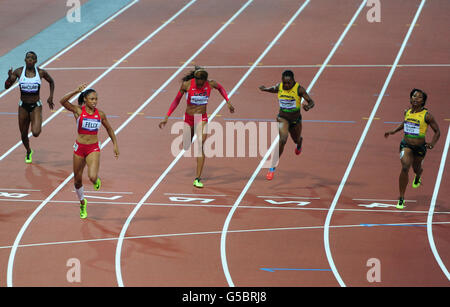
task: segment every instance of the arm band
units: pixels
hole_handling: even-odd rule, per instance
[[[217,84],[217,88],[220,93],[224,99],[225,99],[228,103],[229,99],[225,90],[218,82]]]
[[[176,108],[178,105],[183,95],[180,91],[179,91],[177,95],[171,104],[169,110],[167,114],[167,116],[170,116]]]

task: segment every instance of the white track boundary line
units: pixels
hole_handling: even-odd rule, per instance
[[[449,126],[446,140],[441,160],[437,178],[431,201],[427,219],[427,234],[430,246],[434,256],[441,269],[449,281],[450,279],[450,275],[437,250],[435,244],[433,236],[432,228],[432,224],[433,215],[435,207],[440,186],[447,156],[449,147],[450,139],[450,126]]]
[[[82,36],[74,42],[68,46],[51,58],[43,63],[44,64],[38,66],[41,68],[45,67],[74,47],[83,41],[101,28],[119,15],[138,2],[140,1],[138,0],[134,0],[134,1],[130,3],[104,21],[88,32]],[[18,86],[18,83],[16,83],[8,89],[0,93],[0,98],[1,98],[14,89]]]
[[[86,88],[90,88],[102,79],[119,65],[127,58],[137,51],[141,47],[146,43],[164,28],[168,25],[197,0],[192,0],[187,4],[180,10],[160,26],[143,40],[121,58],[111,66],[93,81]],[[64,107],[61,107],[56,111],[48,118],[42,123],[42,127],[46,126],[49,122],[65,109]],[[13,151],[22,144],[22,141],[19,141],[5,153],[0,157],[0,162],[6,157]],[[72,102],[79,96],[76,95],[68,101]],[[32,133],[28,133],[28,137],[32,137]]]
[[[17,251],[17,248],[23,235],[31,222],[34,218],[51,199],[73,178],[73,173],[65,179],[35,210],[29,217],[23,225],[20,230],[15,240],[9,257],[7,271],[7,286],[12,288],[13,284],[13,268],[15,255]],[[141,46],[151,38],[155,35],[173,20],[177,17],[195,2],[197,0],[192,0],[181,9],[150,35],[118,61],[115,65],[117,65],[127,57],[133,53]],[[117,135],[149,102],[148,100],[130,116],[115,132]],[[109,143],[110,139],[109,137],[101,146],[102,149]],[[91,84],[91,85],[97,81],[101,76]]]
[[[345,65],[345,64],[340,65],[338,64],[330,64],[326,67],[335,68],[388,68],[392,67],[392,64],[357,64],[353,65],[349,64]],[[115,68],[118,70],[152,70],[173,69],[177,69],[181,66],[123,66]],[[265,68],[267,69],[272,68],[284,68],[288,67],[295,68],[311,68],[320,67],[322,64],[307,64],[301,65],[295,64],[297,65],[258,65],[256,68],[260,69]],[[84,66],[86,67],[79,66],[81,67],[60,67],[46,68],[50,71],[67,70],[101,70],[109,68],[107,67]],[[228,65],[230,66],[222,65],[213,65],[209,66],[204,66],[204,68],[211,69],[241,69],[250,68],[252,65]],[[402,64],[397,67],[422,67],[450,67],[450,64]]]
[[[111,238],[104,238],[80,240],[47,242],[39,243],[32,243],[20,245],[19,247],[34,247],[47,246],[71,244],[90,243],[109,241],[117,241],[119,237],[113,237]],[[124,240],[134,240],[167,237],[176,237],[198,235],[221,234],[221,229],[216,231],[193,232],[185,233],[161,234],[147,235],[124,237]],[[252,229],[230,230],[229,233],[243,233],[258,232],[279,231],[308,230],[323,229],[323,225],[319,226],[308,226],[288,227],[272,228]],[[377,224],[373,224],[369,227],[379,227],[402,226],[410,225],[419,226],[424,225],[425,227],[427,223],[413,222],[411,223],[392,223],[379,225]],[[332,228],[350,228],[367,227],[366,225],[358,224],[354,225],[339,225],[329,226]],[[449,225],[450,222],[434,222],[433,225]],[[0,249],[8,249],[12,246],[0,246]]]
[[[116,269],[116,276],[117,282],[119,287],[124,287],[122,276],[120,263],[121,261],[121,251],[124,237],[130,223],[134,216],[147,198],[149,197],[163,179],[183,155],[185,151],[183,149],[169,166],[160,176],[139,202],[130,214],[125,222],[121,231],[119,237],[118,243],[116,249],[115,263]],[[189,63],[208,45],[236,18],[254,1],[250,0],[244,4],[219,30],[189,59],[185,62],[185,66],[180,67],[175,73],[172,77],[174,78],[179,72],[187,66],[187,63]],[[224,105],[227,102],[224,100],[210,116],[211,121]],[[157,95],[164,87],[160,87],[150,99]],[[231,98],[234,92],[234,89],[228,94]],[[192,142],[195,142],[196,136],[194,136]]]
[[[221,256],[223,269],[229,286],[234,287],[233,281],[229,272],[226,255],[226,237],[230,223],[234,213],[253,182],[257,175],[260,171],[265,162],[278,143],[279,139],[279,135],[278,134],[271,146],[261,161],[244,188],[235,202],[226,219],[223,228],[221,238]],[[361,4],[351,20],[345,29],[327,57],[312,81],[307,90],[308,93],[314,85],[339,46],[340,46],[342,41],[360,13],[365,6],[367,0],[364,0]]]
[[[141,205],[148,206],[155,206],[178,207],[198,207],[221,208],[232,208],[232,205],[216,204],[210,205],[212,204],[180,203],[163,203],[145,202]],[[253,209],[265,209],[286,210],[321,211],[328,211],[328,208],[312,207],[290,206],[271,206],[241,205],[240,208]],[[395,209],[391,210],[381,209],[359,209],[357,208],[353,209],[347,208],[349,209],[335,209],[335,211],[350,212],[364,212],[385,213],[394,214],[407,213],[428,214],[430,211],[404,210],[400,211]],[[139,202],[128,202],[106,201],[90,201],[89,204],[108,205],[129,205],[136,206]],[[45,200],[33,200],[15,199],[11,198],[9,199],[0,199],[0,202],[29,203],[39,203]],[[49,203],[62,204],[66,204],[70,205],[79,203],[79,201],[73,200],[69,201],[63,200],[50,200]],[[450,211],[437,211],[433,214],[450,214]]]
[[[380,104],[382,100],[402,54],[406,46],[408,40],[413,30],[424,5],[427,0],[422,0],[422,1],[417,11],[406,35],[391,69],[388,75],[369,118],[367,122],[364,130],[360,138],[342,179],[331,205],[326,218],[324,228],[324,245],[327,258],[333,273],[338,282],[341,287],[346,287],[334,263],[329,243],[329,228],[332,215],[349,175],[367,134],[373,120]]]
[[[121,231],[118,242],[116,250],[116,274],[118,285],[122,287],[124,286],[122,277],[121,268],[121,252],[123,243],[123,239],[129,226],[131,221],[145,201],[153,192],[163,179],[170,171],[183,155],[185,151],[182,149],[178,155],[161,175],[158,179],[147,192],[134,209],[129,216],[126,221]],[[269,45],[258,58],[253,64],[251,68],[247,71],[230,92],[228,97],[232,97],[237,90],[247,78],[261,60],[269,51],[274,45],[286,30],[295,18],[306,6],[311,0],[306,0],[304,4],[300,8],[297,12],[272,41]],[[224,99],[221,104],[217,108],[210,116],[210,120],[212,120],[220,110],[224,106],[226,102]],[[195,142],[196,136],[194,136],[192,142]]]

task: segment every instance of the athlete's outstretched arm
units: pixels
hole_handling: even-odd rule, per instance
[[[115,133],[110,124],[105,113],[104,112],[99,110],[99,113],[101,118],[101,122],[107,131],[108,134],[111,139],[112,143],[113,141],[114,149],[113,147],[115,157],[118,158],[119,156],[119,152],[117,140]]]
[[[224,89],[222,85],[221,85],[216,81],[212,80],[208,82],[213,88],[217,89],[223,98],[224,98],[231,113],[234,113],[235,109],[234,107],[229,100],[226,90]]]
[[[19,72],[20,68],[19,68],[14,71],[13,70],[12,66],[8,71],[8,77],[6,81],[5,82],[5,89],[7,89],[11,87],[18,78],[20,78],[20,74]]]
[[[86,84],[82,84],[72,91],[63,96],[60,100],[61,105],[68,110],[73,113],[75,114],[73,115],[79,116],[81,113],[81,109],[79,106],[71,104],[69,101],[72,97],[79,93],[80,93],[86,88]]]
[[[306,91],[303,87],[299,86],[298,91],[299,96],[303,98],[304,99],[308,102],[308,104],[303,106],[303,108],[306,112],[307,111],[314,107],[315,103],[314,102]]]
[[[271,87],[266,87],[263,85],[262,85],[258,88],[262,91],[273,93],[278,93],[279,85],[280,84],[277,84]]]
[[[428,112],[427,111],[425,118],[425,120],[430,126],[434,132],[434,134],[431,142],[426,144],[426,146],[428,149],[432,149],[435,145],[438,140],[439,140],[440,136],[440,130],[438,125],[436,121],[432,115]]]
[[[184,94],[188,91],[189,87],[188,82],[183,82],[178,93],[174,100],[173,100],[167,113],[164,119],[164,120],[159,123],[159,128],[161,128],[161,129],[165,126],[167,122],[169,117],[177,107],[179,104]]]

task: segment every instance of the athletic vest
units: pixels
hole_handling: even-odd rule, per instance
[[[425,117],[427,113],[427,109],[423,109],[422,111],[414,113],[411,112],[411,109],[408,109],[405,115],[404,122],[404,133],[406,137],[413,138],[425,138],[426,130],[427,132],[428,125],[425,121]]]
[[[195,79],[191,79],[191,84],[189,89],[186,95],[187,95],[187,104],[190,105],[205,105],[208,103],[209,95],[210,97],[211,88],[208,81],[206,81],[203,87],[199,89],[197,88],[195,83]]]
[[[278,99],[280,107],[281,110],[287,112],[294,112],[299,110],[301,105],[301,99],[299,95],[298,94],[298,89],[300,85],[297,83],[289,90],[284,90],[283,87],[283,83],[281,82],[279,86],[278,93]]]
[[[97,108],[94,113],[95,114],[88,114],[84,105],[83,105],[81,114],[78,118],[77,120],[78,132],[79,134],[83,134],[96,135],[101,125],[101,120],[100,115]]]
[[[26,68],[24,65],[19,81],[19,85],[21,93],[21,94],[26,95],[39,95],[41,83],[41,80],[39,74],[38,69],[35,65],[35,76],[30,78],[26,77]]]

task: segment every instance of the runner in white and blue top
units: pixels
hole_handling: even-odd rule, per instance
[[[50,84],[50,95],[47,101],[51,110],[54,106],[53,101],[54,85],[54,81],[47,71],[41,69],[36,66],[37,60],[37,55],[32,51],[26,52],[25,61],[26,65],[15,70],[11,68],[8,72],[8,78],[5,82],[5,89],[10,88],[18,79],[20,91],[20,98],[18,111],[19,121],[19,127],[21,134],[22,142],[27,151],[25,161],[27,163],[31,163],[33,151],[30,147],[29,143],[28,134],[31,125],[31,131],[34,137],[38,137],[41,132],[42,122],[42,105],[40,98],[41,79],[43,78]]]

